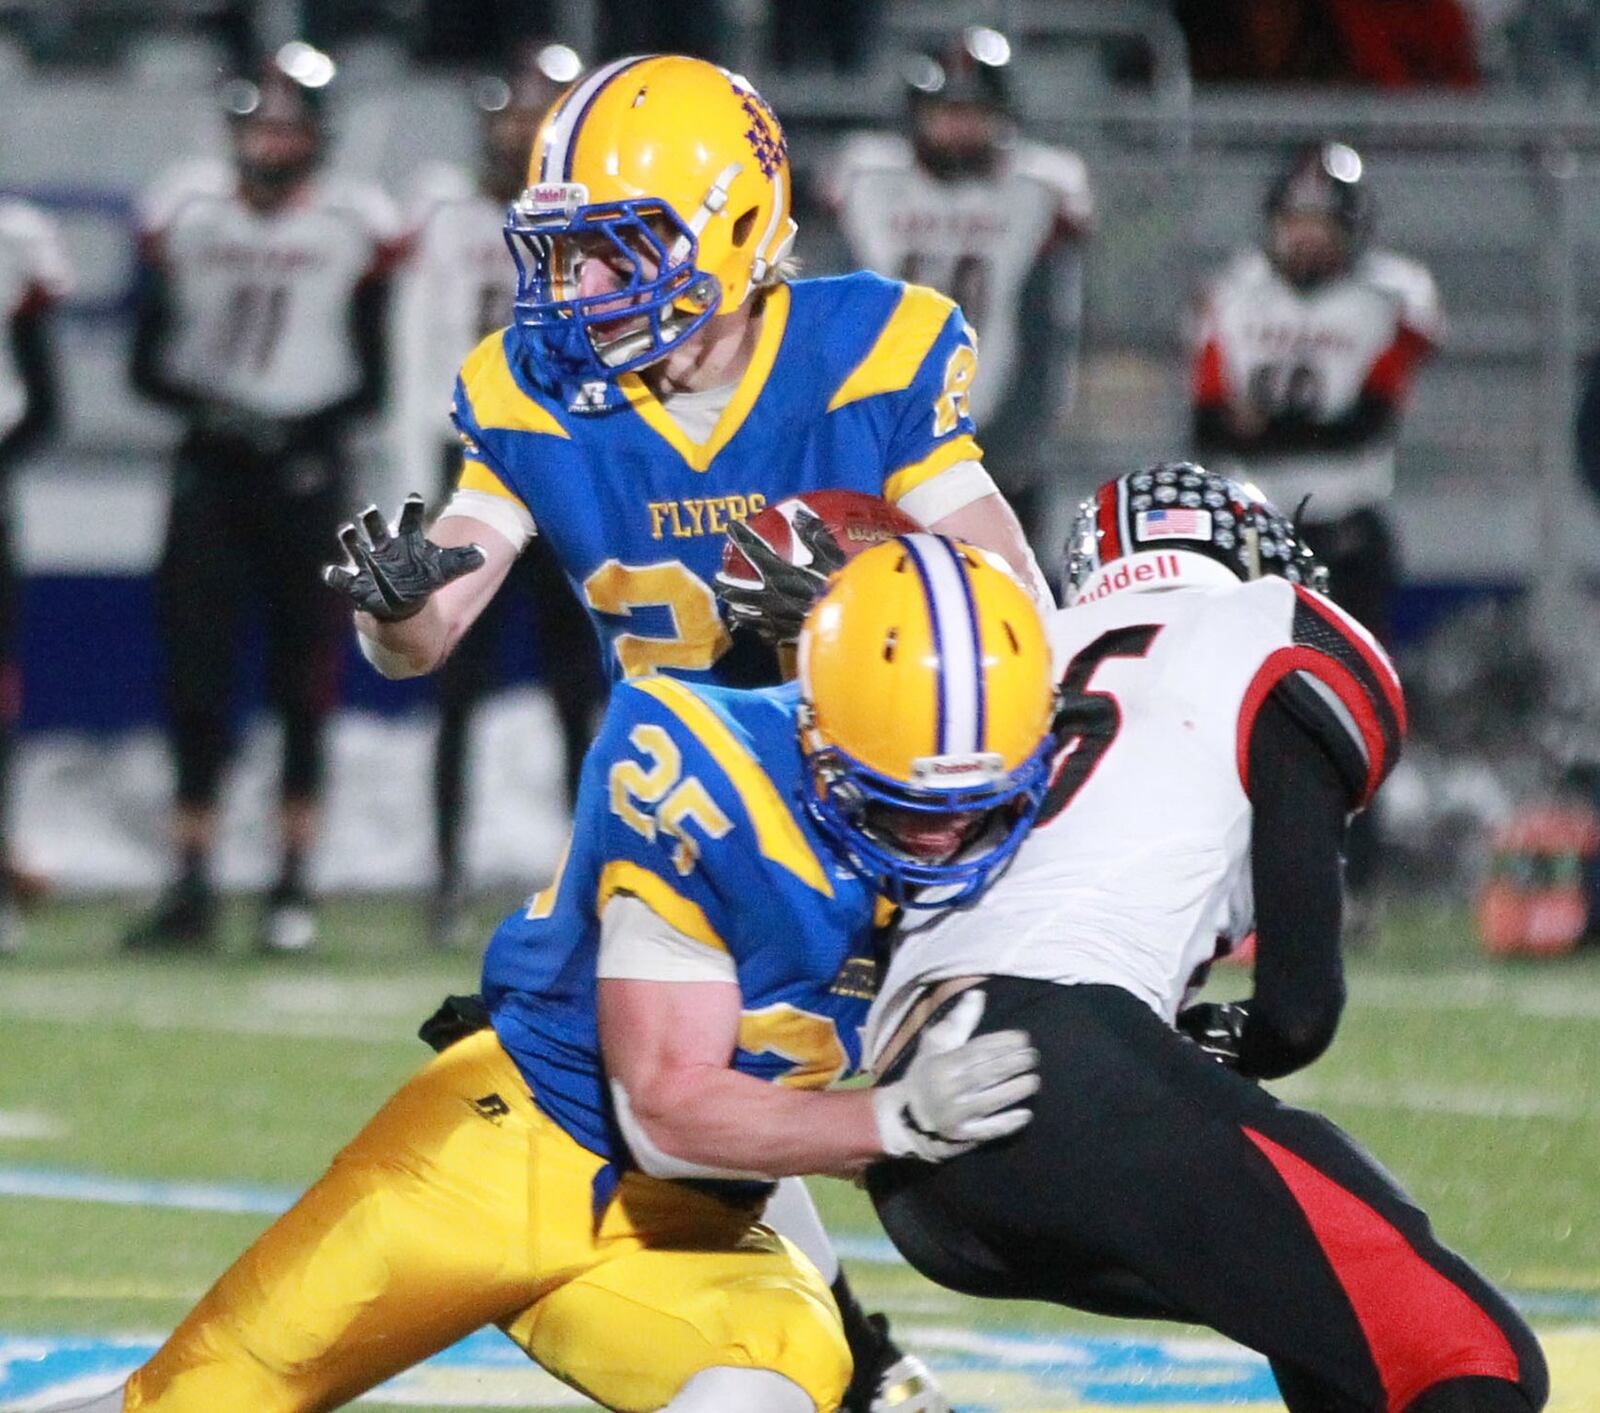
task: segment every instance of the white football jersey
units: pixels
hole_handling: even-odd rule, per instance
[[[828,179],[828,195],[855,258],[867,268],[888,277],[934,287],[955,299],[981,338],[980,367],[972,386],[970,410],[980,430],[1002,403],[1023,357],[1029,312],[1022,307],[1022,291],[1040,258],[1056,240],[1083,233],[1094,221],[1094,205],[1086,167],[1076,153],[1022,141],[1004,152],[993,173],[954,181],[938,181],[917,166],[909,140],[893,135],[863,134],[846,142]],[[1081,303],[1076,263],[1072,270],[1073,291],[1050,291],[1058,307]],[[1031,322],[1036,329],[1041,321],[1037,310]]]
[[[440,446],[457,442],[449,414],[458,370],[467,356],[486,334],[511,322],[517,274],[502,234],[506,212],[504,204],[482,193],[471,173],[461,168],[437,164],[424,171],[408,204],[409,258],[396,290],[393,350],[395,367],[393,412],[398,454],[407,471],[407,487],[433,492],[438,482]]]
[[[15,363],[9,331],[13,317],[38,302],[54,302],[65,296],[70,286],[69,268],[55,226],[44,213],[20,200],[0,199],[0,437],[18,424],[26,410],[26,391]]]
[[[1088,586],[1090,599],[1049,617],[1049,636],[1067,701],[1084,730],[1058,754],[1044,810],[1008,872],[971,908],[937,915],[919,926],[916,913],[895,952],[868,1023],[869,1048],[876,1054],[926,981],[989,974],[1122,987],[1171,1022],[1197,969],[1253,930],[1248,747],[1256,713],[1280,682],[1301,694],[1298,716],[1327,734],[1334,757],[1365,776],[1364,798],[1376,789],[1397,753],[1405,724],[1399,684],[1385,655],[1368,633],[1328,600],[1273,576],[1243,584],[1210,559],[1180,551],[1145,551],[1102,567]]]
[[[281,210],[260,214],[238,198],[234,170],[225,162],[187,162],[160,181],[143,203],[140,228],[147,247],[170,281],[174,323],[164,351],[166,377],[196,392],[274,416],[306,415],[339,401],[356,389],[361,375],[350,327],[352,297],[359,282],[385,268],[398,250],[399,216],[387,196],[371,185],[330,176],[314,178],[302,195]]]
[[[1268,412],[1293,408],[1313,422],[1337,420],[1352,411],[1369,378],[1404,335],[1437,344],[1442,334],[1442,315],[1434,280],[1421,264],[1388,252],[1374,251],[1361,256],[1347,275],[1302,291],[1284,280],[1263,251],[1240,254],[1213,282],[1202,304],[1196,334],[1202,357],[1209,355],[1230,396],[1245,395]],[[1383,501],[1394,488],[1394,448],[1388,443],[1351,450],[1253,458],[1246,462],[1218,458],[1212,469],[1253,481],[1276,505],[1292,507],[1309,494],[1318,517],[1326,518]]]

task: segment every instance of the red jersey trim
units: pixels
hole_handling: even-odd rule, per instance
[[[1258,713],[1275,687],[1294,671],[1307,671],[1331,689],[1351,714],[1363,736],[1367,759],[1367,774],[1357,807],[1366,807],[1386,775],[1390,764],[1384,734],[1372,700],[1353,673],[1325,654],[1309,647],[1299,645],[1277,649],[1267,657],[1247,688],[1239,713],[1236,734],[1236,764],[1240,783],[1248,798],[1250,788],[1249,771],[1250,745]]]
[[[1193,374],[1193,400],[1198,407],[1207,407],[1222,404],[1228,400],[1227,384],[1221,347],[1217,340],[1211,339],[1202,347],[1196,361]]]
[[[1364,390],[1398,406],[1406,397],[1418,367],[1432,350],[1432,341],[1417,331],[1403,325],[1398,329],[1394,340],[1373,364],[1364,381]]]
[[[1370,643],[1351,618],[1324,597],[1296,584],[1295,591],[1301,604],[1319,616],[1339,633],[1356,652],[1375,677],[1394,715],[1401,738],[1407,733],[1408,724],[1402,686],[1393,666],[1385,655]]]

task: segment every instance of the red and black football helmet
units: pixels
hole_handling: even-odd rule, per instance
[[[1362,158],[1354,148],[1340,142],[1325,142],[1300,149],[1269,187],[1264,204],[1268,254],[1283,277],[1299,287],[1308,287],[1341,274],[1362,251],[1371,233],[1375,211]]]
[[[1165,462],[1109,480],[1081,505],[1066,547],[1063,592],[1067,605],[1095,598],[1122,586],[1174,587],[1196,575],[1168,576],[1161,559],[1173,552],[1202,556],[1244,582],[1272,574],[1325,594],[1328,572],[1301,538],[1296,525],[1251,486],[1209,471],[1192,461]],[[1114,566],[1128,560],[1125,585]]]
[[[991,170],[1012,127],[1012,99],[1009,71],[1011,45],[1001,32],[984,26],[969,26],[940,49],[911,54],[904,68],[910,130],[917,163],[940,181],[980,175]]]
[[[222,103],[230,124],[236,164],[245,193],[268,203],[283,198],[321,163],[326,149],[326,92],[337,70],[332,58],[301,40],[284,45],[251,76],[232,79],[222,89]]]

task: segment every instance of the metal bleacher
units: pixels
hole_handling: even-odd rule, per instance
[[[1535,97],[1463,95],[1395,98],[1331,93],[1191,93],[1178,31],[1162,5],[1124,3],[952,5],[906,0],[888,10],[888,48],[944,31],[953,20],[993,19],[1010,27],[1029,131],[1080,150],[1090,165],[1102,209],[1101,233],[1086,253],[1087,308],[1080,396],[1057,432],[1065,501],[1108,470],[1183,448],[1186,419],[1183,333],[1187,304],[1206,272],[1259,233],[1259,194],[1282,155],[1296,141],[1337,134],[1363,148],[1379,202],[1379,242],[1424,259],[1438,276],[1451,325],[1446,350],[1424,373],[1406,432],[1399,507],[1413,573],[1450,581],[1519,579],[1535,547],[1572,571],[1600,563],[1600,526],[1572,477],[1570,435],[1575,368],[1600,326],[1600,116]],[[0,85],[0,185],[36,194],[60,209],[83,277],[79,308],[66,333],[75,411],[68,444],[26,476],[23,493],[58,503],[63,476],[149,485],[158,506],[164,422],[125,393],[118,302],[127,287],[129,200],[175,158],[224,147],[210,86],[196,82],[193,45],[167,44],[112,77],[69,76],[9,66]],[[378,178],[400,194],[422,161],[469,157],[474,133],[459,79],[403,73],[379,62],[350,64],[338,107],[335,164]],[[892,61],[863,76],[762,73],[758,5],[738,0],[739,57],[786,119],[798,165],[817,170],[844,129],[896,121],[901,99]],[[1122,88],[1106,77],[1096,48],[1109,38],[1148,46],[1150,83]],[[154,522],[120,558],[131,568],[147,549]]]

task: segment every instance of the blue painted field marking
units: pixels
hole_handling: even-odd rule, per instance
[[[1112,1340],[1103,1336],[1055,1336],[926,1328],[915,1331],[918,1346],[940,1372],[962,1390],[962,1406],[974,1413],[1001,1413],[1015,1401],[993,1402],[998,1382],[1013,1390],[1019,1378],[1027,1383],[1031,1407],[1032,1397],[1133,1409],[1159,1403],[1165,1408],[1225,1403],[1242,1407],[1275,1403],[1276,1391],[1265,1363],[1253,1354],[1211,1341]],[[0,1405],[93,1393],[112,1385],[156,1352],[159,1336],[0,1336]],[[483,1396],[483,1380],[493,1377],[502,1390],[506,1371],[515,1371],[519,1395],[525,1388],[528,1406],[568,1401],[571,1396],[534,1368],[515,1345],[496,1332],[482,1330],[385,1387],[397,1399],[425,1385],[431,1402],[448,1407],[474,1404]]]

